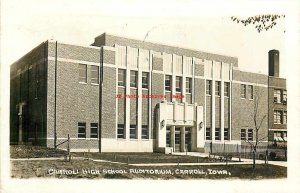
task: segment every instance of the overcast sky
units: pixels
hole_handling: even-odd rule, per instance
[[[78,1],[29,0],[25,1],[9,0],[2,1],[3,14],[2,21],[2,43],[6,49],[2,49],[2,64],[9,65],[18,59],[40,43],[48,39],[53,39],[62,42],[83,45],[90,45],[93,41],[95,37],[105,32],[137,39],[143,39],[148,31],[151,30],[145,41],[160,43],[238,57],[240,70],[242,70],[266,74],[268,70],[268,50],[277,48],[280,52],[281,76],[285,77],[285,19],[279,19],[276,27],[269,31],[258,33],[253,26],[249,26],[245,27],[230,20],[230,16],[235,15],[252,15],[257,13],[248,13],[247,6],[250,10],[252,5],[241,4],[241,7],[244,11],[236,9],[224,11],[221,7],[214,7],[207,3],[198,4],[193,1],[186,1],[190,4],[184,4],[182,0],[169,5],[166,3],[147,3],[133,0],[124,2],[112,1],[98,1],[94,0]],[[216,11],[206,11],[208,7]],[[279,9],[278,13],[285,11]]]

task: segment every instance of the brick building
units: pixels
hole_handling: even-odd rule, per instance
[[[226,144],[232,148],[256,139],[254,119],[261,124],[257,138],[268,141],[268,95],[271,91],[268,85],[273,79],[267,75],[247,72],[238,70],[238,58],[136,40],[105,34],[95,37],[95,42],[90,46],[81,46],[65,44],[53,41],[44,42],[16,62],[11,65],[11,110],[10,114],[11,126],[11,143],[30,143],[49,147],[53,147],[66,139],[69,134],[71,151],[132,152],[139,152],[206,151],[210,144]]]
[[[270,50],[269,53],[269,116],[269,142],[274,145],[287,146],[287,96],[286,83],[286,79],[280,78],[279,75],[279,50]]]

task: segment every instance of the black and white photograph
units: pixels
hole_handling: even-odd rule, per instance
[[[85,1],[15,0],[1,0],[1,178],[1,192],[127,192],[156,192],[168,189],[177,192],[192,190],[196,192],[209,191],[236,192],[298,192],[299,172],[299,84],[299,2],[295,0],[283,1],[212,1],[135,1],[104,1],[89,0]]]

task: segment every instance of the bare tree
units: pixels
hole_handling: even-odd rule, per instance
[[[250,140],[246,138],[246,141],[250,144],[252,152],[253,165],[253,169],[255,169],[256,165],[256,154],[258,145],[267,138],[267,134],[266,136],[260,136],[259,132],[260,132],[263,123],[267,117],[267,113],[264,113],[263,110],[264,106],[262,105],[263,101],[262,101],[264,93],[259,88],[255,88],[253,91],[253,104],[251,104],[252,108],[251,118],[251,122],[253,121],[254,130],[255,134],[255,140]]]
[[[241,19],[232,15],[231,20],[235,22],[240,23],[245,26],[250,25],[254,25],[256,30],[260,33],[260,32],[264,30],[267,31],[272,28],[275,27],[278,21],[278,19],[283,18],[285,18],[285,15],[264,14],[262,15],[258,15],[250,17],[244,18],[246,19]]]

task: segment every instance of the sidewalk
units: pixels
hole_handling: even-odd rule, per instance
[[[200,157],[208,157],[209,155],[209,153],[191,152],[173,152],[173,155],[186,155]],[[241,162],[228,162],[228,164],[252,164],[253,162],[253,160],[251,159],[241,158]],[[283,161],[268,161],[268,164],[280,166],[285,167],[287,167],[287,162]],[[266,162],[263,160],[256,160],[256,163],[259,164],[263,164]],[[239,161],[239,158],[235,157],[232,157],[232,161]],[[213,163],[210,165],[217,165],[215,164],[224,165],[221,163]]]
[[[241,162],[239,162],[239,158],[233,157],[231,160],[235,162],[223,162],[203,163],[149,163],[133,164],[129,164],[127,165],[136,166],[172,166],[179,165],[183,166],[194,165],[194,166],[199,165],[235,165],[248,164],[252,164],[254,160],[250,159],[241,158]],[[63,157],[57,157],[55,158],[16,158],[18,159],[12,158],[9,160],[13,161],[30,161],[51,160],[65,160],[65,158]],[[200,157],[208,157],[209,155],[208,153],[192,152],[175,152],[177,153],[173,153],[173,155],[186,155]],[[81,160],[88,160],[86,159],[96,162],[105,162],[119,164],[128,164],[126,163],[109,161],[107,160],[94,159],[81,157],[72,157],[72,159]],[[285,167],[287,167],[287,162],[279,161],[268,161],[268,164],[280,166]],[[265,160],[256,160],[256,164],[265,164]],[[215,157],[218,158],[218,156]]]

